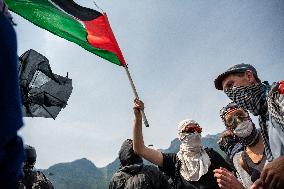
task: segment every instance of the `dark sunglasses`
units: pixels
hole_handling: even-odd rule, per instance
[[[201,133],[202,132],[202,128],[198,126],[195,126],[191,127],[185,127],[182,131],[182,133],[196,133],[194,132]]]

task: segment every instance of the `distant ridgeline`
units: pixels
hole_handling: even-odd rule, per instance
[[[117,157],[113,162],[109,164],[105,167],[101,168],[96,167],[92,162],[85,158],[68,163],[62,163],[56,164],[47,169],[43,171],[53,184],[56,189],[76,189],[80,188],[89,189],[103,189],[108,188],[108,184],[112,176],[119,167],[120,163]],[[219,148],[217,144],[219,134],[215,135],[208,135],[202,138],[202,142],[205,147],[209,147],[214,149],[219,152],[222,156],[226,156]],[[170,147],[165,150],[160,150],[163,152],[178,152],[180,143],[180,142],[176,137],[171,143]],[[149,162],[144,162],[147,164]]]

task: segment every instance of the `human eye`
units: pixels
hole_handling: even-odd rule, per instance
[[[225,87],[227,89],[229,89],[233,87],[233,82],[228,82]]]

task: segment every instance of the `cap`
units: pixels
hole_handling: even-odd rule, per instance
[[[248,70],[252,71],[252,72],[254,76],[258,83],[259,81],[260,83],[260,79],[258,77],[256,69],[251,65],[249,64],[240,63],[242,64],[238,64],[231,67],[227,70],[221,74],[216,78],[214,82],[215,86],[215,88],[219,90],[223,90],[222,82],[224,78],[231,74],[238,73],[243,73]]]

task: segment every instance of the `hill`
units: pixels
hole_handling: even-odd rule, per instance
[[[105,167],[100,168],[96,167],[94,163],[85,158],[83,158],[67,163],[62,163],[56,164],[43,171],[50,180],[54,185],[56,189],[104,189],[108,187],[108,184],[112,176],[119,167],[120,163],[118,157],[112,162]],[[224,156],[225,154],[221,151],[216,143],[219,135],[208,135],[204,137],[203,136],[202,141],[203,145],[214,149]],[[180,142],[176,137],[171,143],[168,149],[161,149],[162,152],[170,152],[175,153],[179,151]],[[150,162],[144,162],[147,164]]]

